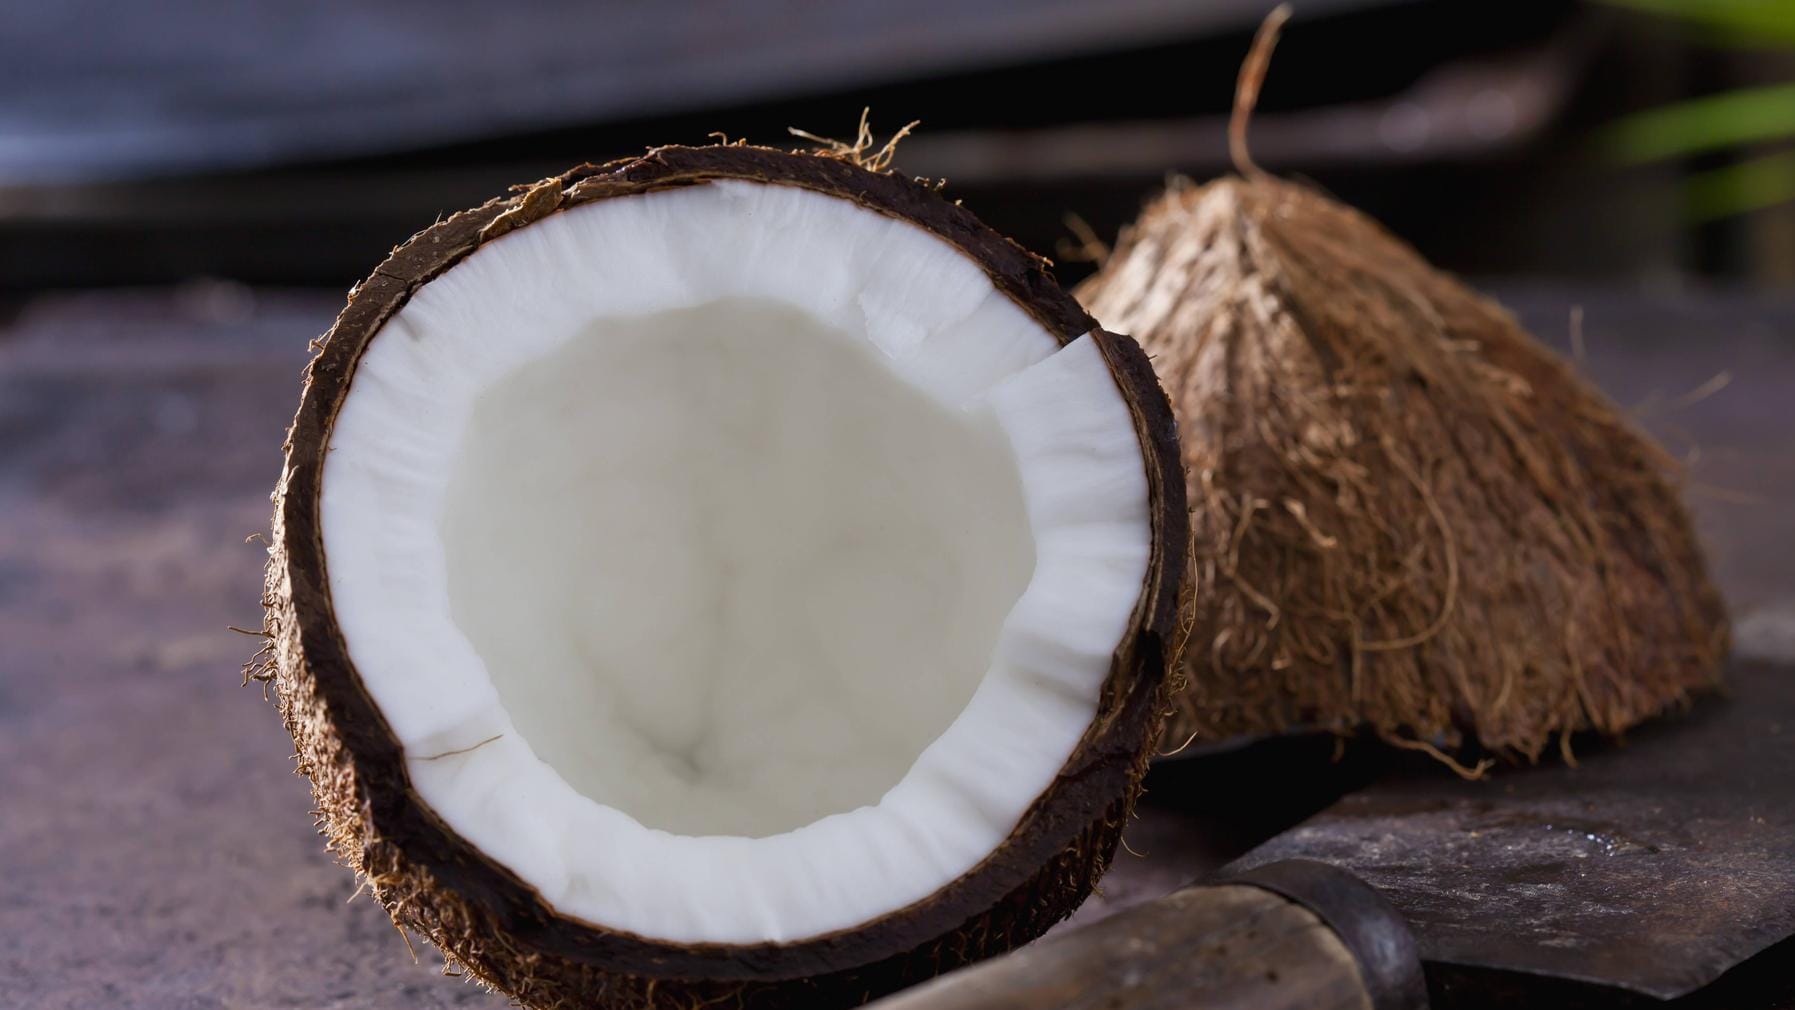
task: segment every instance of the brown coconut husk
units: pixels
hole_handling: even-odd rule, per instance
[[[1273,15],[1243,70],[1233,134],[1239,176],[1200,186],[1177,182],[1147,208],[1100,270],[1075,293],[1106,327],[1133,334],[1150,353],[1179,418],[1192,512],[1195,627],[1184,662],[1189,682],[1167,734],[1172,743],[1317,728],[1345,734],[1367,729],[1388,741],[1447,754],[1473,744],[1502,757],[1533,759],[1581,729],[1617,734],[1716,685],[1729,641],[1728,621],[1675,488],[1675,462],[1497,305],[1431,265],[1372,220],[1309,187],[1265,175],[1245,153],[1244,128],[1281,17]]]

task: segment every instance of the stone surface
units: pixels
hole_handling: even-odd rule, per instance
[[[311,827],[306,784],[291,772],[291,745],[257,687],[239,687],[238,667],[256,642],[225,627],[258,627],[262,547],[243,538],[264,529],[282,433],[295,402],[307,341],[327,327],[341,295],[261,292],[214,284],[161,292],[56,295],[28,302],[0,327],[0,981],[0,1004],[25,1008],[388,1008],[402,1010],[505,1005],[461,981],[439,978],[429,946],[418,942],[415,966],[398,931],[327,857]],[[1543,339],[1567,347],[1571,305],[1581,304],[1588,371],[1690,463],[1691,495],[1719,577],[1743,620],[1742,648],[1773,651],[1795,592],[1795,302],[1745,296],[1596,294],[1528,288],[1509,298]],[[1156,773],[1129,847],[1079,920],[1166,892],[1312,812],[1352,784],[1352,770],[1325,765],[1328,746],[1299,742],[1183,761]]]

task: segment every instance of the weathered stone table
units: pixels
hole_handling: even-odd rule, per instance
[[[28,301],[0,325],[0,1006],[49,1010],[113,1008],[425,1008],[504,1005],[469,984],[439,977],[426,944],[416,966],[387,917],[327,859],[311,827],[306,783],[291,773],[290,744],[257,687],[239,687],[238,665],[256,646],[226,626],[258,627],[262,548],[244,537],[267,526],[268,497],[308,340],[327,327],[340,295],[254,292],[215,284],[171,292],[59,295]],[[1586,369],[1690,465],[1690,492],[1719,577],[1741,620],[1742,649],[1795,657],[1795,300],[1742,295],[1598,293],[1511,287],[1509,301],[1542,338],[1568,349],[1571,306],[1582,305]],[[1170,890],[1305,815],[1345,786],[1321,748],[1281,749],[1279,775],[1301,761],[1318,765],[1275,789],[1241,786],[1253,766],[1236,756],[1226,768],[1186,764],[1159,775],[1124,855],[1080,918]],[[1172,784],[1191,784],[1197,798],[1174,802]]]

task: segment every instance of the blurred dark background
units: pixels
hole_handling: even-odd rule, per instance
[[[1107,239],[1173,171],[1202,179],[1227,170],[1223,130],[1237,66],[1269,0],[985,0],[522,3],[178,0],[149,4],[65,0],[10,4],[0,19],[0,285],[8,301],[48,288],[160,284],[197,278],[342,288],[367,273],[390,246],[441,215],[582,161],[607,159],[661,143],[705,143],[712,132],[780,145],[789,126],[846,137],[867,105],[881,134],[921,119],[896,161],[903,172],[939,178],[996,228],[1052,257],[1074,212]],[[1275,56],[1251,136],[1258,161],[1274,171],[1306,177],[1377,216],[1448,268],[1475,275],[1541,275],[1581,282],[1664,284],[1697,278],[1782,286],[1795,280],[1795,156],[1778,147],[1795,127],[1795,5],[1787,0],[1631,0],[1627,2],[1302,0]]]

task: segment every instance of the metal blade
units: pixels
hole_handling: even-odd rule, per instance
[[[1727,694],[1634,734],[1624,744],[1581,755],[1574,769],[1555,759],[1541,767],[1499,772],[1484,782],[1463,782],[1441,774],[1411,774],[1359,791],[1239,859],[1231,870],[1298,856],[1350,868],[1379,889],[1408,917],[1429,964],[1524,973],[1610,986],[1664,999],[1685,995],[1795,931],[1795,668],[1739,663],[1729,673]]]

